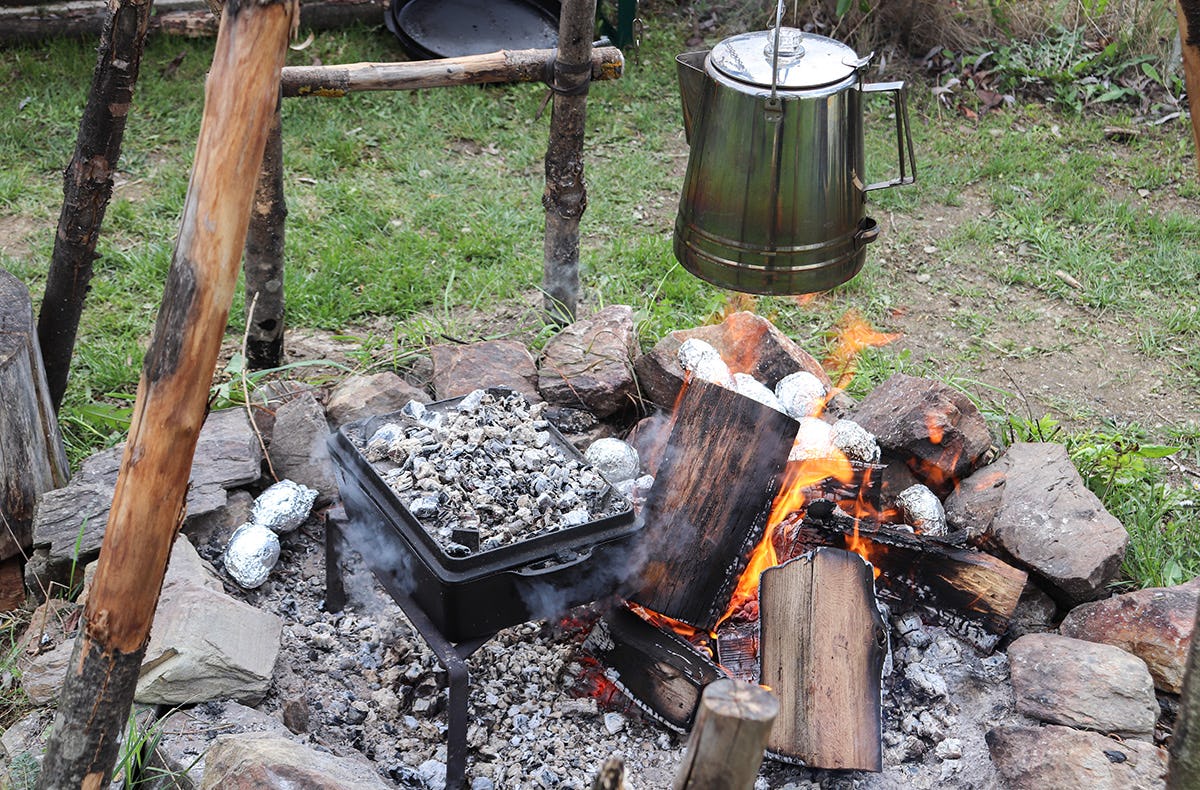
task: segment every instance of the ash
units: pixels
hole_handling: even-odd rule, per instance
[[[402,503],[451,557],[503,547],[538,535],[583,525],[619,512],[628,506],[599,472],[583,460],[558,436],[543,415],[546,403],[530,404],[521,394],[476,390],[445,410],[410,402],[400,419],[383,425],[359,448]]]

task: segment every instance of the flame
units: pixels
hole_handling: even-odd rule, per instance
[[[691,625],[646,608],[638,604],[627,601],[626,605],[632,612],[648,622],[662,629],[671,631],[680,636],[705,653],[711,658],[713,654],[711,643],[716,641],[716,634],[707,632]]]
[[[833,349],[823,363],[826,370],[836,377],[835,386],[840,389],[845,388],[851,381],[856,371],[859,357],[865,348],[885,346],[903,336],[899,333],[885,333],[876,331],[857,310],[848,309],[837,323],[837,340]]]
[[[929,441],[935,445],[941,445],[944,437],[944,426],[939,416],[933,413],[927,413],[925,416],[925,422],[929,437]]]
[[[853,480],[854,470],[848,458],[836,449],[830,456],[789,463],[785,469],[783,485],[773,501],[763,538],[751,554],[748,564],[739,579],[729,605],[719,621],[723,622],[745,608],[756,612],[760,575],[767,569],[780,563],[774,543],[779,525],[792,514],[803,511],[805,504],[805,490],[831,477],[845,483]]]
[[[872,563],[871,556],[872,550],[876,548],[875,543],[861,536],[858,531],[858,522],[856,519],[853,532],[845,537],[845,549],[858,555],[871,565],[874,577],[877,579],[881,574],[881,570],[876,564]]]

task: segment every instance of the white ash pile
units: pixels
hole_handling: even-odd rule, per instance
[[[475,390],[447,409],[410,402],[394,421],[383,423],[359,448],[404,505],[450,556],[463,556],[526,540],[536,535],[581,525],[618,513],[627,506],[605,478],[561,440],[544,416],[545,403],[530,404],[521,394],[497,390]]]

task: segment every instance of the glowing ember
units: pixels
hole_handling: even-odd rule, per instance
[[[929,441],[935,445],[941,445],[944,437],[944,427],[937,415],[931,414],[926,414],[925,419],[926,427],[929,434]]]
[[[627,607],[635,614],[648,622],[660,628],[674,632],[711,657],[714,655],[709,643],[715,639],[715,634],[711,634],[681,621],[671,618],[632,602],[626,602]]]
[[[852,379],[857,367],[859,357],[865,348],[884,346],[900,338],[902,334],[877,332],[856,310],[851,309],[846,312],[838,322],[837,340],[833,350],[823,363],[824,368],[836,376],[835,387],[845,388]]]

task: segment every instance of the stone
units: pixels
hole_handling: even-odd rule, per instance
[[[994,765],[1009,790],[1043,790],[1080,787],[1089,790],[1163,790],[1167,765],[1166,751],[1144,741],[1119,741],[1097,734],[1054,725],[1042,727],[1012,726],[997,727],[987,733],[986,742]]]
[[[389,787],[366,760],[339,757],[283,737],[264,734],[241,734],[219,736],[208,750],[203,779],[200,786],[203,790],[256,790],[273,787],[301,790],[383,790]]]
[[[579,320],[564,328],[547,342],[538,363],[538,388],[541,395],[548,403],[577,408],[585,408],[601,418],[613,415],[634,403],[635,385],[632,362],[638,348],[632,308],[624,305],[609,305],[588,318]]]
[[[1181,692],[1200,590],[1200,577],[1184,584],[1167,588],[1148,588],[1081,605],[1072,610],[1061,623],[1060,630],[1063,635],[1116,646],[1133,654],[1145,661],[1158,689],[1173,694]]]
[[[236,490],[229,492],[225,505],[209,513],[194,519],[189,518],[185,523],[182,531],[196,547],[200,554],[211,561],[220,556],[233,532],[237,527],[249,521],[254,499],[250,493],[244,490]]]
[[[249,397],[250,411],[255,426],[268,444],[273,431],[276,411],[283,405],[304,394],[310,394],[316,392],[312,385],[302,382],[275,379],[269,380],[253,389]]]
[[[1120,569],[1129,537],[1121,522],[1107,512],[1098,498],[1086,486],[1071,461],[1064,446],[1052,443],[1015,443],[994,463],[969,476],[946,501],[947,519],[951,526],[977,536],[986,544],[998,546],[1015,561],[1041,579],[1047,592],[1068,607],[1101,597]]]
[[[40,707],[29,712],[0,732],[0,740],[9,772],[9,784],[0,783],[0,787],[25,788],[32,788],[44,756],[47,740],[52,726],[55,713],[52,708]],[[0,781],[4,777],[0,773]]]
[[[26,567],[27,587],[43,596],[52,583],[70,588],[72,567],[81,571],[86,564],[97,557],[106,526],[124,448],[122,444],[87,458],[68,485],[45,494],[40,498],[34,520],[34,544],[37,560]],[[243,409],[227,409],[210,413],[199,435],[191,471],[185,526],[226,506],[227,490],[256,481],[261,473],[262,451]]]
[[[958,481],[974,471],[992,445],[991,434],[985,419],[968,397],[943,382],[896,373],[876,387],[851,411],[851,418],[876,437],[883,454],[903,460],[920,482],[942,497],[950,492]]]
[[[303,393],[277,408],[269,452],[276,478],[290,480],[318,491],[317,504],[324,504],[339,496],[336,476],[326,443],[330,432],[324,410],[312,393]]]
[[[232,701],[220,700],[173,710],[155,724],[159,735],[158,754],[166,771],[178,775],[185,773],[192,786],[197,788],[203,781],[207,751],[217,736],[247,733],[263,733],[283,737],[290,737],[288,731],[279,720],[267,714]]]
[[[430,351],[433,362],[433,387],[437,399],[441,400],[463,396],[474,390],[492,387],[507,387],[534,400],[540,400],[537,389],[538,374],[534,358],[523,344],[517,341],[501,339],[468,344],[441,344],[432,347]]]
[[[1151,674],[1142,660],[1119,648],[1049,633],[1023,635],[1008,647],[1012,686],[1017,708],[1021,713],[1046,722],[1132,737],[1152,737],[1159,711]]]
[[[372,416],[386,414],[397,411],[410,401],[415,400],[421,403],[429,403],[431,399],[426,392],[410,384],[393,372],[386,371],[375,374],[350,376],[338,385],[331,393],[326,407],[327,415],[334,426],[338,427],[352,421]]]
[[[267,692],[280,646],[282,621],[277,617],[208,587],[191,584],[178,584],[162,591],[134,700],[146,704],[188,704],[224,698],[253,703],[258,701]]]
[[[766,319],[749,312],[736,312],[720,324],[673,331],[658,342],[650,352],[636,358],[634,365],[639,391],[643,398],[666,409],[672,409],[685,374],[678,360],[678,349],[689,337],[703,340],[715,348],[733,372],[748,373],[768,387],[774,388],[784,376],[804,370],[815,375],[828,390],[831,385],[829,377],[818,362]]]
[[[36,705],[46,705],[57,700],[65,680],[67,668],[70,662],[74,646],[74,639],[60,643],[52,649],[22,661],[21,686],[29,701]]]

